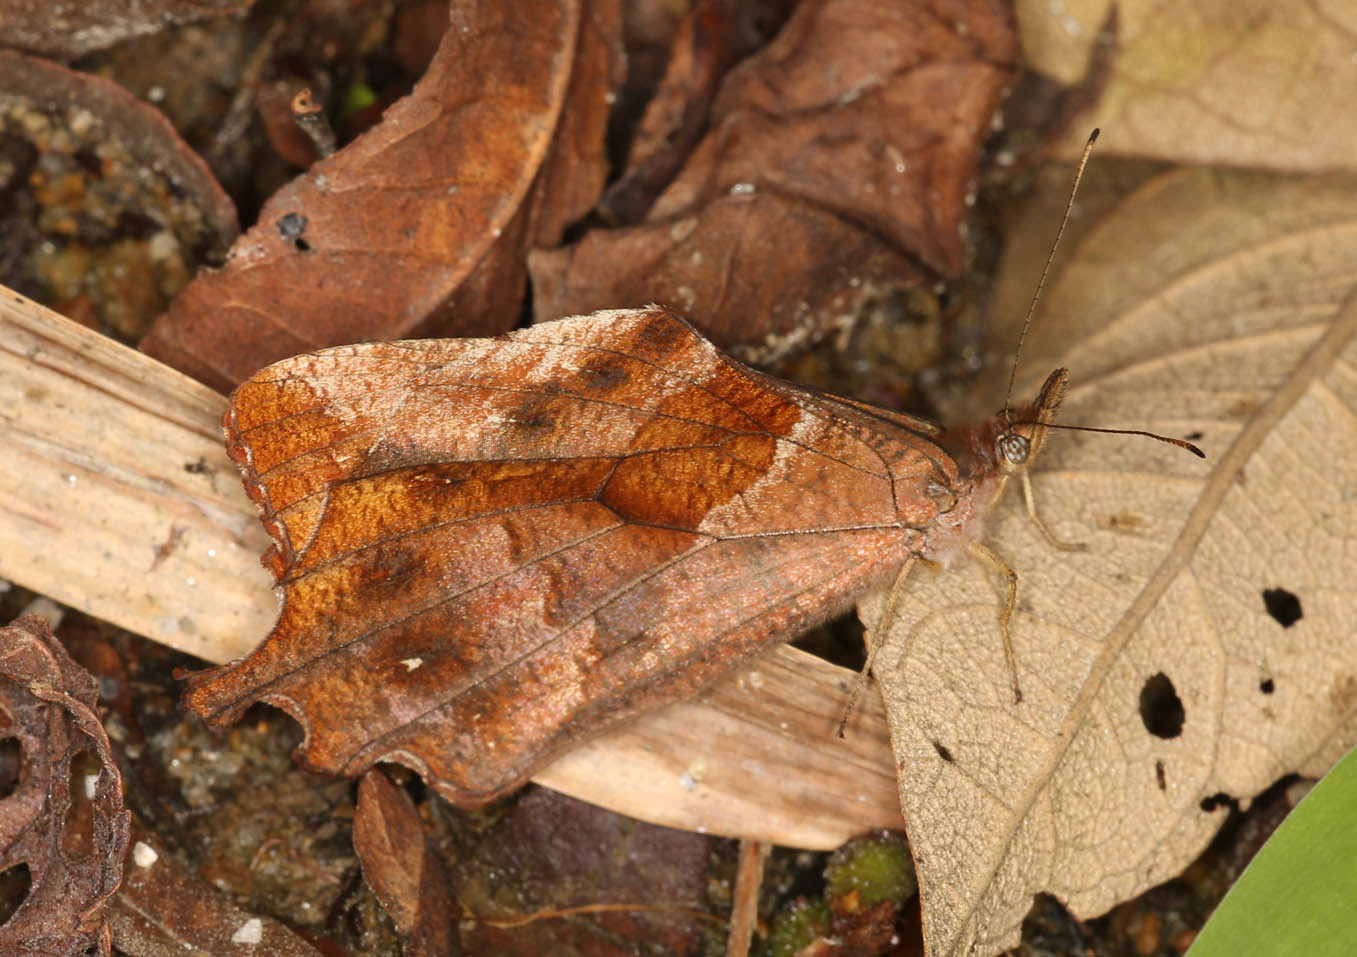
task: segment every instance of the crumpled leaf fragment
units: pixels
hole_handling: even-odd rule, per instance
[[[632,225],[641,221],[664,187],[668,185],[705,130],[711,105],[727,69],[750,52],[759,35],[751,23],[756,7],[734,0],[697,0],[681,21],[671,43],[664,74],[640,118],[631,141],[624,170],[607,189],[599,203],[598,215],[611,225]]]
[[[394,104],[376,126],[282,188],[263,206],[258,223],[234,245],[224,269],[195,278],[142,341],[143,350],[216,388],[226,390],[273,360],[320,347],[362,340],[442,335],[480,335],[503,331],[517,323],[526,280],[525,249],[557,242],[565,226],[593,206],[605,177],[604,137],[608,95],[617,84],[620,55],[618,0],[537,0],[509,5],[482,0],[453,5],[451,24],[427,72],[410,95]]]
[[[25,615],[0,631],[0,735],[17,740],[22,751],[20,782],[0,804],[0,871],[26,864],[31,879],[28,896],[0,930],[0,953],[56,954],[110,953],[109,933],[103,909],[121,880],[123,856],[128,841],[130,814],[123,806],[123,788],[106,733],[96,713],[98,681],[70,658],[43,618]],[[97,760],[99,770],[73,782],[83,793],[72,794],[72,767],[83,755]]]
[[[614,303],[666,303],[684,313],[715,342],[748,361],[769,362],[805,348],[826,332],[856,317],[868,301],[887,297],[898,288],[918,282],[922,275],[914,264],[867,233],[822,208],[773,194],[752,194],[715,202],[677,220],[643,224],[626,230],[594,231],[564,250],[534,251],[530,256],[538,321]]]
[[[801,4],[771,44],[727,73],[710,114],[710,131],[640,226],[590,233],[578,244],[531,258],[537,321],[619,305],[658,301],[682,310],[720,346],[758,345],[758,358],[772,358],[846,320],[886,282],[897,288],[921,282],[926,271],[956,276],[963,268],[964,246],[960,231],[980,142],[1012,72],[1015,42],[1006,6],[984,0],[957,4],[878,4],[867,0],[815,0]]]

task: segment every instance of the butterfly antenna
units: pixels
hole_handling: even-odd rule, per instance
[[[1016,375],[1025,339],[1054,259],[1055,254],[1067,225],[1074,203],[1080,181],[1094,144],[1101,131],[1096,127],[1091,133],[1084,147],[1075,172],[1068,200],[1054,240],[1051,246],[1022,326],[1012,365],[1004,406],[1005,415],[1011,411],[1011,397],[1016,379]]]
[[[1179,447],[1191,452],[1200,458],[1206,458],[1206,454],[1202,449],[1191,442],[1186,440],[1138,429],[1120,429],[1082,426],[1040,422],[1032,420],[1013,423],[1015,425],[1039,425],[1049,429],[1061,429],[1071,431],[1093,432],[1109,434],[1132,435],[1144,436]]]

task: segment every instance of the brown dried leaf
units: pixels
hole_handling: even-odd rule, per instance
[[[250,914],[234,905],[226,895],[181,865],[153,833],[135,825],[124,868],[125,880],[108,905],[108,915],[114,946],[133,957],[178,957],[185,954],[248,955],[265,953],[279,957],[314,957],[320,952],[279,921]]]
[[[1065,85],[1079,84],[1088,73],[1101,27],[1114,9],[1117,27],[1109,80],[1095,108],[1071,127],[1064,149],[1076,156],[1091,125],[1106,130],[1100,151],[1178,161],[1288,170],[1352,169],[1357,151],[1357,125],[1351,122],[1349,109],[1352,39],[1357,23],[1351,4],[1272,4],[1265,1],[1196,0],[1168,5],[1146,0],[1076,0],[1055,6],[1044,0],[1019,0],[1016,9],[1023,52],[1033,69]]]
[[[749,52],[755,31],[744,28],[743,16],[751,7],[732,0],[697,0],[682,20],[671,44],[663,77],[643,113],[632,138],[625,170],[608,188],[599,204],[599,216],[612,225],[631,225],[641,221],[664,187],[668,185],[706,128],[709,111],[720,82],[729,68]]]
[[[427,843],[418,812],[408,794],[390,781],[382,771],[373,769],[360,779],[354,823],[353,840],[366,879],[401,934],[403,952],[407,957],[447,955],[453,953],[458,908],[444,864]]]
[[[22,772],[15,790],[0,803],[0,870],[26,864],[31,879],[28,896],[0,930],[0,950],[6,953],[83,954],[90,948],[109,954],[109,936],[102,908],[119,883],[128,836],[129,814],[124,808],[122,781],[109,749],[109,740],[94,710],[98,699],[98,682],[71,659],[42,618],[26,615],[0,631],[0,719],[5,722],[4,737],[17,740],[22,750]],[[73,764],[84,754],[97,760],[99,772],[76,779],[86,796],[72,793]]]
[[[1011,79],[1015,40],[1006,6],[987,0],[884,5],[866,0],[821,0],[800,6],[769,47],[731,72],[714,104],[710,133],[652,213],[652,220],[678,216],[726,195],[741,184],[806,201],[873,230],[943,275],[957,275],[963,267],[964,248],[960,233],[978,148],[1004,87]]]
[[[530,957],[546,953],[584,953],[622,957],[644,947],[651,953],[699,954],[704,933],[719,925],[705,918],[709,862],[714,851],[713,840],[703,835],[646,824],[542,788],[530,788],[475,850],[453,866],[457,893],[469,913],[483,920],[463,925],[462,942],[467,953]],[[567,915],[556,912],[583,907],[594,911]]]
[[[1021,576],[1013,633],[1024,701],[1014,706],[997,625],[1002,585],[978,563],[943,573],[916,570],[878,660],[922,894],[926,935],[933,954],[996,953],[1014,944],[1034,893],[1053,893],[1079,917],[1091,917],[1181,872],[1216,833],[1232,800],[1242,805],[1288,772],[1319,776],[1357,741],[1357,596],[1351,585],[1351,545],[1357,538],[1357,284],[1357,185],[1349,178],[1301,180],[1194,169],[1149,182],[1089,233],[1052,289],[1023,363],[1033,376],[1065,363],[1074,381],[1057,422],[1146,429],[1195,439],[1209,453],[1206,462],[1144,440],[1067,432],[1050,436],[1032,478],[1040,515],[1058,538],[1088,543],[1080,554],[1052,550],[1012,496],[995,514],[988,542]]]
[[[557,242],[565,224],[581,215],[595,202],[606,171],[602,148],[607,103],[618,61],[618,0],[540,0],[511,6],[486,1],[454,5],[452,23],[428,71],[410,96],[389,108],[382,123],[281,189],[262,209],[259,222],[236,243],[225,268],[191,283],[144,340],[142,349],[218,388],[228,388],[272,360],[325,345],[405,336],[485,334],[510,328],[518,319],[525,278],[524,252],[529,245]]]
[[[535,255],[532,262],[537,320],[627,303],[665,301],[686,312],[719,344],[765,344],[770,326],[781,336],[820,334],[851,313],[867,287],[883,281],[909,286],[923,279],[915,260],[947,276],[959,273],[964,258],[960,229],[978,146],[1010,75],[1014,43],[1005,8],[985,0],[952,5],[883,5],[864,0],[816,0],[801,4],[772,44],[728,73],[713,108],[710,132],[640,227],[592,233],[574,247]]]
[[[0,0],[0,23],[4,24],[6,45],[62,58],[71,58],[112,46],[127,39],[160,31],[170,24],[191,22],[214,16],[246,12],[255,0],[141,0],[130,4],[125,0],[82,0],[78,3],[52,3],[47,0]]]
[[[723,348],[742,344],[758,350],[757,357],[766,362],[805,346],[837,323],[857,315],[864,304],[901,285],[921,281],[922,275],[914,264],[862,229],[815,205],[771,194],[723,198],[679,219],[620,230],[594,230],[573,246],[530,254],[538,322],[614,302],[632,303],[659,302],[673,304]]]

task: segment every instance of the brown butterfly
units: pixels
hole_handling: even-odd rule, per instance
[[[230,723],[253,701],[268,701],[294,714],[308,731],[301,757],[313,768],[352,775],[384,759],[412,764],[452,802],[476,806],[515,788],[555,753],[637,712],[692,693],[750,655],[836,615],[920,557],[943,562],[970,552],[1008,475],[1032,459],[1060,399],[1066,373],[1054,372],[1032,405],[956,431],[770,378],[723,355],[674,312],[654,307],[559,320],[491,339],[377,343],[336,348],[275,363],[237,389],[225,419],[228,446],[275,542],[264,560],[283,592],[282,613],[266,643],[241,662],[193,676],[186,701],[215,726]]]

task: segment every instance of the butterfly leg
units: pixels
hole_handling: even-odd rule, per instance
[[[865,688],[878,651],[884,643],[890,624],[894,620],[896,607],[904,589],[904,584],[916,559],[912,555],[904,564],[894,578],[880,617],[875,625],[866,636],[868,651],[865,662],[855,682],[837,730],[837,737],[844,738],[847,724]]]
[[[1022,488],[1026,510],[1030,519],[1050,545],[1057,550],[1066,551],[1083,551],[1087,548],[1087,544],[1083,542],[1068,542],[1057,539],[1038,515],[1035,505],[1034,495],[1031,484],[1029,475],[1025,470],[1020,473],[1020,481]]]
[[[971,546],[971,555],[993,570],[1005,576],[1007,581],[1007,591],[1005,603],[1000,615],[1000,625],[1005,656],[1012,683],[1015,704],[1021,703],[1022,696],[1017,673],[1015,656],[1010,633],[1010,624],[1016,601],[1018,576],[1016,572],[996,553],[983,544],[976,543]]]

